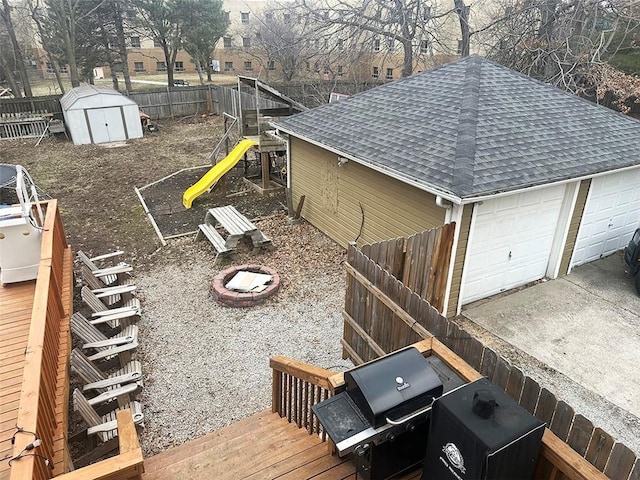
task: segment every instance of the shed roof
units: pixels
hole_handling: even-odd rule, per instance
[[[640,165],[640,122],[601,106],[592,103],[477,56],[471,56],[426,72],[417,74],[275,122],[277,128],[429,191],[461,199],[494,194]]]
[[[63,110],[69,110],[77,102],[82,99],[93,96],[99,96],[106,95],[120,97],[117,103],[120,105],[137,105],[134,101],[112,88],[104,86],[86,85],[73,88],[61,97],[60,102]]]

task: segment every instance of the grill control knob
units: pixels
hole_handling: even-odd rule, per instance
[[[354,450],[357,456],[361,457],[364,456],[369,448],[369,444],[366,444],[362,445],[358,445]]]
[[[412,432],[415,431],[416,427],[417,426],[413,423],[411,422],[407,424],[406,429],[408,432]]]
[[[389,433],[386,437],[387,441],[391,442],[395,441],[396,437],[393,433]]]

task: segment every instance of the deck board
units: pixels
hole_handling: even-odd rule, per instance
[[[323,480],[355,479],[355,467],[350,461],[328,453],[328,445],[315,436],[309,436],[307,432],[270,411],[265,410],[213,433],[145,459],[142,480],[172,480],[191,478],[213,478],[223,480],[248,479],[255,480],[261,479],[296,480],[308,479]],[[414,471],[398,478],[402,480],[420,478],[420,470]]]
[[[2,395],[0,397],[0,422],[2,426],[0,433],[0,480],[8,480],[10,471],[7,461],[1,461],[12,456],[12,446],[10,440],[15,431],[15,427],[18,413],[18,403],[22,381],[24,365],[24,351],[27,344],[36,281],[13,283],[0,288],[0,363],[2,367],[0,371],[0,382]]]

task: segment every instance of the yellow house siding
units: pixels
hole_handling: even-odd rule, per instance
[[[584,211],[589,190],[591,183],[591,179],[581,181],[575,206],[568,231],[559,271],[559,275],[566,275],[568,270],[578,233],[579,228]]]
[[[462,215],[458,242],[454,262],[454,267],[452,275],[452,280],[448,306],[447,307],[447,315],[450,317],[455,316],[457,311],[458,299],[460,292],[464,262],[466,254],[470,227],[473,209],[473,204],[468,204],[464,206]]]
[[[306,197],[301,215],[308,221],[344,247],[354,240],[360,245],[412,234],[444,223],[445,210],[435,205],[435,196],[351,161],[338,167],[338,155],[291,136],[291,180],[293,205],[297,205],[302,195]],[[362,223],[362,212],[364,212],[364,223]]]

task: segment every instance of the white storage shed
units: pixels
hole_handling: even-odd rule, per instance
[[[60,100],[66,124],[75,145],[121,141],[144,136],[143,135],[138,106],[134,101],[111,88],[102,86],[87,85],[74,88],[65,94]]]

